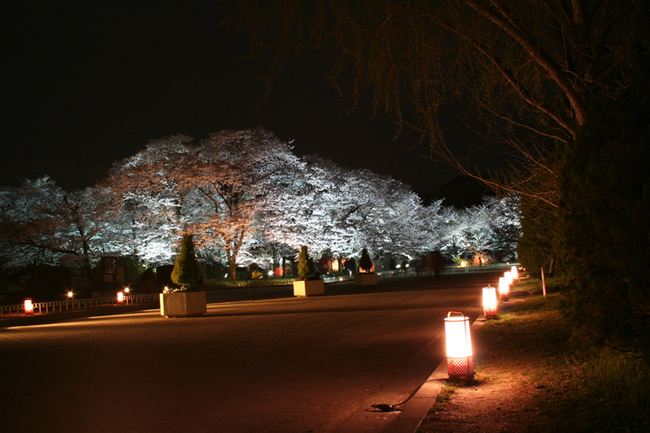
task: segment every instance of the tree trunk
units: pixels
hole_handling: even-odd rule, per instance
[[[231,282],[236,282],[236,267],[237,269],[235,256],[234,254],[230,256],[229,263],[229,278]]]

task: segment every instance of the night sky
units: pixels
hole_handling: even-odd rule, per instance
[[[444,163],[431,161],[420,155],[429,153],[425,145],[409,151],[417,142],[418,135],[406,133],[393,141],[396,129],[392,120],[383,117],[371,118],[370,104],[363,104],[350,113],[352,102],[340,96],[326,78],[330,65],[312,55],[290,61],[285,73],[275,84],[270,98],[258,106],[264,95],[265,83],[258,78],[266,74],[269,58],[245,60],[249,47],[240,34],[223,39],[222,17],[216,6],[219,2],[150,2],[149,6],[109,5],[104,2],[47,2],[21,1],[5,7],[2,42],[4,78],[2,88],[3,117],[0,186],[18,185],[21,179],[49,175],[61,186],[69,190],[91,186],[103,177],[114,161],[131,156],[144,147],[149,140],[180,133],[201,139],[218,130],[264,127],[286,141],[293,140],[296,155],[316,154],[347,167],[368,169],[403,181],[424,198],[436,197],[439,187],[460,174]],[[464,144],[468,140],[455,116],[449,114],[445,121],[447,138]]]

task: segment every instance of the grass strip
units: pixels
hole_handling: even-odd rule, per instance
[[[540,296],[539,281],[525,280],[515,285],[512,301],[500,304],[498,319],[488,321],[472,336],[480,345],[480,352],[475,355],[477,373],[486,377],[497,378],[515,372],[518,379],[533,384],[535,391],[533,398],[536,406],[547,421],[550,431],[575,432],[650,432],[650,371],[643,360],[605,348],[595,348],[577,334],[563,313],[565,303],[563,293],[552,293],[545,298]],[[446,384],[428,416],[435,416],[453,396],[453,384]],[[418,431],[427,433],[426,420]]]

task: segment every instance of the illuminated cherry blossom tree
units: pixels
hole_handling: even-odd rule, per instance
[[[213,134],[196,149],[196,157],[183,167],[183,175],[179,176],[181,188],[191,189],[196,197],[190,227],[197,235],[197,244],[205,248],[213,247],[225,252],[230,271],[230,277],[233,282],[236,278],[237,257],[245,242],[254,241],[253,235],[257,229],[262,229],[263,225],[258,219],[267,205],[277,199],[277,192],[284,186],[285,172],[293,167],[298,160],[291,152],[291,147],[273,136],[270,132],[261,129],[240,131],[225,131]]]
[[[70,193],[66,192],[47,177],[26,181],[18,188],[7,188],[1,191],[0,210],[0,241],[7,266],[23,266],[31,264],[65,265],[80,266],[90,272],[92,262],[111,246],[107,242],[109,228],[105,222],[112,210],[104,206],[103,190],[91,188]]]
[[[11,265],[37,263],[78,265],[90,269],[92,262],[102,255],[118,253],[149,265],[172,264],[182,234],[193,234],[199,257],[209,263],[226,262],[230,279],[235,280],[237,266],[256,265],[265,269],[276,268],[287,258],[295,259],[301,246],[306,245],[315,257],[357,258],[365,247],[373,258],[407,260],[437,250],[449,255],[493,256],[511,259],[520,236],[519,211],[516,201],[488,198],[480,205],[459,211],[440,200],[424,206],[420,197],[400,181],[365,170],[350,170],[316,156],[296,157],[288,144],[277,139],[269,131],[259,130],[218,132],[197,144],[189,137],[180,135],[152,141],[137,154],[115,164],[108,177],[96,187],[70,193],[64,191],[47,178],[26,181],[21,188],[8,188],[0,191],[0,239]]]
[[[441,232],[443,235],[442,250],[449,255],[470,255],[476,262],[480,261],[484,263],[488,256],[500,259],[513,260],[515,248],[521,236],[518,204],[511,198],[499,199],[492,197],[485,197],[483,203],[464,209],[458,210],[452,207],[442,207],[443,225]]]
[[[110,181],[120,193],[123,206],[133,214],[133,231],[140,231],[134,239],[141,239],[152,233],[146,245],[168,244],[173,245],[183,231],[195,234],[197,248],[205,252],[216,251],[223,253],[228,264],[230,279],[235,281],[238,256],[244,245],[255,241],[252,235],[262,226],[258,218],[267,203],[275,199],[275,193],[282,185],[283,173],[299,160],[292,153],[289,145],[277,139],[269,131],[258,130],[224,131],[212,134],[209,138],[196,145],[187,136],[175,136],[150,143],[145,150],[128,159],[117,166]]]
[[[114,227],[121,232],[123,240],[122,246],[123,250],[149,264],[166,264],[171,262],[175,253],[174,246],[179,241],[186,222],[183,209],[188,191],[181,188],[179,182],[180,167],[189,155],[192,138],[184,135],[179,135],[150,141],[145,149],[135,155],[115,164],[108,177],[102,184],[110,193],[110,204],[120,212],[112,222]]]

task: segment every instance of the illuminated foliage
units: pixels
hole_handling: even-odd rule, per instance
[[[293,260],[303,245],[318,257],[358,258],[364,248],[376,258],[410,260],[435,249],[454,254],[493,253],[501,245],[516,242],[516,238],[505,234],[518,230],[518,211],[503,201],[490,199],[481,206],[459,211],[438,201],[426,206],[409,187],[396,180],[364,170],[351,170],[315,156],[296,158],[287,144],[280,142],[265,130],[219,132],[198,144],[186,136],[167,137],[150,142],[142,152],[115,164],[109,176],[96,187],[68,194],[47,178],[26,182],[22,188],[0,190],[1,240],[9,266],[21,266],[37,263],[90,265],[102,255],[108,253],[131,257],[150,266],[171,263],[183,232],[195,233],[196,254],[204,261],[219,268],[225,261],[229,278],[235,278],[237,266],[255,265],[264,269],[277,268],[285,259]]]
[[[2,191],[0,206],[0,239],[3,249],[3,256],[7,259],[5,266],[12,267],[43,264],[77,266],[85,268],[88,276],[93,261],[116,246],[112,231],[106,220],[113,216],[113,209],[105,205],[106,201],[105,191],[99,188],[91,188],[69,193],[58,187],[47,177],[25,181],[19,188],[8,188]]]
[[[148,237],[148,246],[171,242],[183,229],[195,232],[197,245],[203,251],[216,251],[223,253],[229,266],[230,279],[235,281],[238,255],[246,242],[254,242],[253,235],[261,226],[257,216],[275,195],[284,171],[292,167],[297,160],[287,144],[281,142],[268,132],[260,130],[222,131],[196,145],[192,144],[192,139],[184,136],[171,137],[150,143],[145,150],[117,165],[109,182],[120,192],[123,204],[134,216],[134,229]]]
[[[280,141],[267,131],[262,130],[228,131],[212,134],[210,139],[203,141],[197,149],[196,157],[185,165],[180,176],[180,185],[193,191],[194,204],[189,222],[196,232],[199,243],[205,249],[214,248],[224,252],[230,269],[231,280],[235,280],[238,253],[246,243],[256,243],[254,236],[257,230],[263,232],[262,222],[258,218],[269,202],[276,200],[276,192],[282,187],[286,169],[290,171],[298,159],[291,153],[289,145]]]
[[[180,168],[180,163],[187,155],[193,138],[181,135],[150,141],[144,150],[129,158],[115,163],[109,175],[102,184],[110,193],[110,205],[119,211],[119,218],[112,221],[115,227],[120,227],[124,240],[122,245],[123,250],[147,263],[156,264],[169,264],[174,254],[173,246],[180,240],[180,234],[185,225],[183,207],[186,191],[180,189],[177,177],[172,174]]]

